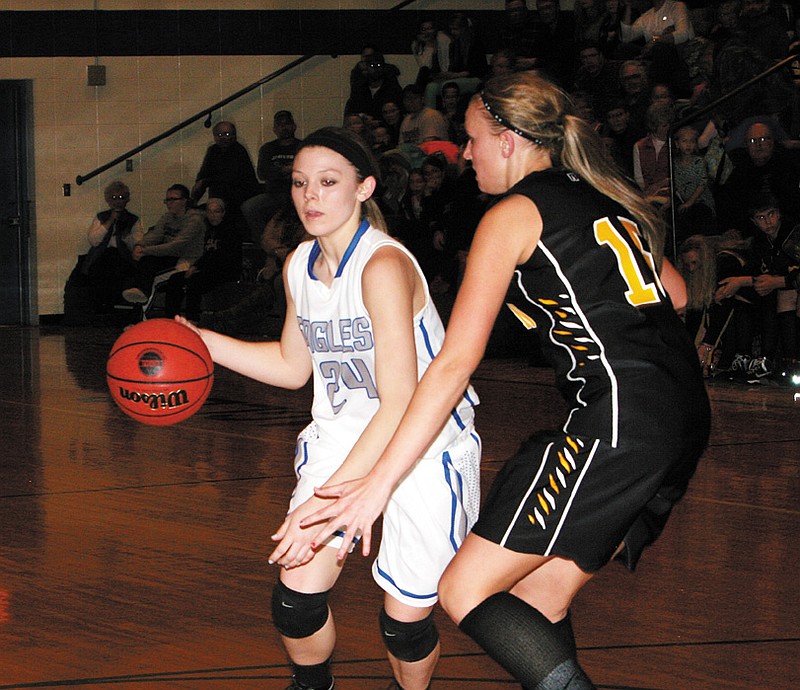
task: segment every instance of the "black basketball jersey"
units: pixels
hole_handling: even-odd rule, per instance
[[[557,385],[572,409],[563,431],[606,440],[616,447],[621,436],[639,438],[668,433],[670,413],[696,392],[698,403],[705,398],[694,352],[687,333],[660,282],[651,255],[631,214],[573,173],[559,168],[531,173],[508,192],[529,197],[536,205],[544,222],[541,239],[530,259],[516,270],[509,296],[509,307],[526,326],[538,330],[543,352],[555,369]]]

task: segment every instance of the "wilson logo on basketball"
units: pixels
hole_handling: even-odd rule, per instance
[[[141,403],[153,410],[166,409],[175,409],[189,404],[189,399],[186,390],[181,389],[167,393],[142,393],[135,391],[131,391],[120,386],[119,389],[119,398],[136,403]]]
[[[147,376],[158,376],[164,367],[164,362],[162,354],[155,350],[146,350],[139,355],[138,364],[140,371]]]

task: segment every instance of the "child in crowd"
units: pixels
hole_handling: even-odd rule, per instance
[[[684,238],[693,234],[708,235],[715,234],[714,213],[714,201],[710,188],[705,160],[698,153],[698,134],[692,126],[683,126],[675,134],[674,182],[678,238]]]

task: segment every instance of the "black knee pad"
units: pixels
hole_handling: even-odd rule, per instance
[[[273,590],[272,599],[272,613],[273,623],[280,634],[286,637],[296,639],[308,637],[322,628],[327,621],[329,615],[328,602],[329,592],[313,593],[305,593],[294,591],[286,586],[279,580]]]
[[[401,622],[390,617],[382,607],[379,618],[382,637],[387,650],[396,658],[402,661],[412,662],[424,659],[435,649],[439,639],[438,631],[433,620],[433,611],[423,620],[412,622]]]

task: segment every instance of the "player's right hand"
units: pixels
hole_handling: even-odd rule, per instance
[[[336,499],[326,506],[305,518],[301,523],[302,528],[326,520],[313,538],[312,547],[316,547],[339,529],[344,533],[342,544],[337,554],[339,561],[344,560],[355,542],[360,538],[362,542],[362,555],[368,556],[371,549],[372,526],[384,509],[391,493],[371,485],[370,476],[316,489],[315,493],[319,498]]]

